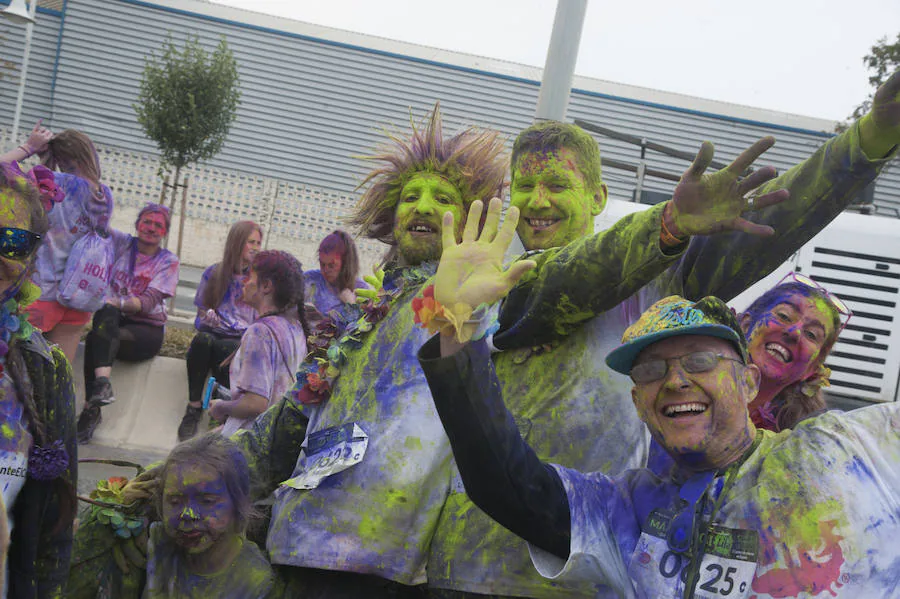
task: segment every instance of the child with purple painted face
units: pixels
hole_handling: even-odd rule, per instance
[[[209,434],[178,445],[171,453],[162,467],[160,478],[164,485],[158,496],[158,509],[161,522],[151,524],[145,598],[165,597],[254,599],[267,596],[272,586],[272,569],[259,548],[244,536],[251,512],[249,467],[241,451],[233,443],[219,435]]]
[[[749,405],[750,415],[755,427],[776,431],[793,428],[800,421],[825,409],[825,403],[821,389],[828,381],[829,370],[824,366],[824,362],[851,314],[841,301],[805,277],[795,279],[777,285],[756,299],[740,316],[740,324],[748,339],[750,358],[761,372],[760,391]]]

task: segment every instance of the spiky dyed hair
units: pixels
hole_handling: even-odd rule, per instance
[[[466,207],[477,199],[486,201],[501,194],[508,166],[504,145],[497,132],[470,127],[448,139],[443,136],[439,101],[435,106],[424,130],[411,122],[412,135],[407,139],[391,134],[388,143],[379,154],[364,158],[383,165],[370,172],[359,188],[368,187],[346,221],[362,235],[390,245],[395,245],[393,234],[395,211],[402,188],[415,174],[430,173],[442,176],[459,189]]]

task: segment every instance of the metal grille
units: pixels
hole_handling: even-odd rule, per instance
[[[830,392],[878,402],[894,401],[897,389],[899,361],[896,342],[900,335],[900,325],[897,321],[897,304],[900,299],[900,249],[894,244],[881,244],[860,232],[835,231],[815,238],[811,249],[801,260],[801,268],[807,275],[836,294],[849,305],[853,312],[853,317],[840,336],[825,364],[832,370]]]

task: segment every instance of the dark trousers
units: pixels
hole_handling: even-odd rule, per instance
[[[147,360],[157,355],[161,349],[164,337],[164,327],[131,321],[117,307],[106,305],[93,314],[92,329],[88,334],[85,341],[84,376],[88,394],[95,379],[94,368],[111,366],[116,359],[132,362]]]
[[[225,337],[209,332],[198,332],[193,338],[187,353],[186,361],[189,389],[189,402],[200,402],[207,377],[211,372],[218,382],[225,387],[230,387],[229,366],[221,366],[222,361],[231,355],[240,345],[240,338]]]
[[[373,575],[275,565],[276,584],[269,598],[273,599],[297,597],[307,599],[425,599],[425,585],[409,586],[387,580]]]

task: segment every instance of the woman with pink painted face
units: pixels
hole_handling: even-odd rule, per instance
[[[79,417],[77,429],[79,443],[88,443],[101,420],[101,406],[111,404],[115,399],[110,379],[113,363],[117,359],[133,362],[147,360],[157,355],[162,347],[167,316],[165,301],[175,294],[179,276],[179,258],[160,246],[169,229],[170,223],[169,210],[164,206],[149,202],[139,213],[135,223],[137,237],[111,229],[114,242],[116,259],[111,269],[105,305],[94,314],[92,328],[85,339],[84,372],[86,391],[85,407]]]
[[[342,322],[345,307],[356,302],[355,288],[368,288],[368,285],[358,278],[360,269],[357,249],[352,237],[344,230],[335,230],[321,241],[318,251],[320,269],[306,270],[303,277],[306,288],[307,306],[313,305],[319,314],[331,317],[338,322]]]
[[[840,332],[851,316],[851,312],[842,301],[810,279],[800,275],[790,274],[780,283],[755,300],[740,316],[740,323],[748,339],[750,357],[761,373],[760,391],[749,406],[751,418],[756,427],[776,431],[793,428],[800,421],[825,409],[822,387],[827,385],[830,372],[824,363]]]
[[[218,434],[209,434],[181,443],[171,453],[161,469],[162,490],[157,496],[160,522],[150,525],[145,598],[179,597],[190,599],[222,598],[253,599],[266,597],[272,588],[273,576],[271,567],[259,548],[244,535],[252,512],[250,497],[250,472],[246,459],[236,445]]]

